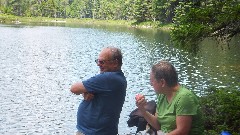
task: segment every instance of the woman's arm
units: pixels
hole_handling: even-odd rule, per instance
[[[192,125],[192,116],[188,115],[189,116],[177,116],[176,119],[176,129],[172,131],[171,132],[166,134],[167,135],[188,135]]]
[[[155,128],[153,129],[160,130],[161,128],[160,123],[159,123],[157,118],[157,114],[153,115],[146,111],[142,112],[142,113],[147,122],[153,127]]]

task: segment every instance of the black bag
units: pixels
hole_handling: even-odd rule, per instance
[[[140,131],[142,131],[146,130],[146,127],[148,123],[147,122],[144,118],[141,113],[138,109],[137,107],[136,109],[131,112],[129,116],[130,117],[127,122],[128,126],[131,127],[136,126],[137,128],[136,134],[137,133]],[[145,107],[148,112],[154,115],[156,111],[156,102],[153,100],[149,101],[148,101]],[[150,129],[154,129],[152,130],[157,131],[152,127],[150,125]]]

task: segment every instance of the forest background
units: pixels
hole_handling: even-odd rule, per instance
[[[240,0],[0,0],[0,23],[5,23],[9,21],[23,21],[36,20],[40,21],[39,18],[48,18],[56,20],[73,20],[77,22],[87,19],[86,23],[90,23],[88,19],[93,22],[96,20],[102,20],[107,23],[113,20],[117,23],[123,23],[125,25],[130,25],[135,27],[142,26],[153,28],[161,28],[164,26],[170,26],[171,39],[175,46],[194,52],[198,50],[198,43],[204,39],[209,37],[225,43],[227,46],[233,36],[239,36],[240,30]],[[219,134],[222,130],[227,130],[234,135],[240,135],[240,94],[239,90],[235,90],[210,88],[208,95],[201,97],[201,101],[204,113],[205,113],[205,134],[210,135],[214,135]]]
[[[64,19],[68,18],[83,19],[89,18],[95,20],[123,20],[127,22],[131,22],[131,25],[136,26],[142,26],[154,28],[160,28],[167,25],[171,25],[171,39],[176,46],[180,46],[188,50],[196,51],[198,48],[198,43],[207,37],[212,37],[228,44],[232,37],[236,35],[240,32],[240,0],[0,0],[0,21],[5,22],[10,18],[3,15],[11,15],[23,17],[37,17],[60,18]]]

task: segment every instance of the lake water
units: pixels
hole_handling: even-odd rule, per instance
[[[68,135],[72,135],[75,131],[77,107],[83,98],[70,93],[69,89],[72,83],[83,80],[99,73],[99,69],[94,61],[103,47],[111,45],[121,48],[123,55],[123,65],[122,69],[127,79],[128,83],[127,94],[120,120],[119,127],[119,134],[135,133],[136,128],[129,128],[127,125],[128,116],[132,110],[136,108],[134,98],[137,93],[141,93],[145,95],[148,100],[155,99],[155,94],[149,82],[149,72],[152,64],[162,59],[170,60],[174,64],[178,71],[181,84],[196,92],[198,95],[202,95],[207,87],[211,86],[215,86],[220,88],[229,87],[236,89],[240,89],[240,70],[239,37],[233,39],[230,49],[226,49],[223,45],[216,46],[215,42],[211,40],[205,40],[200,46],[200,50],[198,54],[194,56],[187,52],[173,47],[169,41],[169,33],[161,31],[154,30],[104,26],[57,26],[47,25],[43,26],[23,25],[0,25],[0,124],[0,134],[7,135],[17,134],[20,135],[47,135],[51,134]]]

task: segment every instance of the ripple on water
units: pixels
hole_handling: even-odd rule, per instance
[[[19,134],[38,135],[60,134],[69,135],[74,134],[75,130],[77,108],[83,97],[74,95],[69,92],[70,85],[74,82],[83,80],[100,72],[94,61],[98,56],[99,51],[106,45],[113,45],[122,49],[123,55],[123,65],[122,69],[127,79],[128,83],[127,94],[119,122],[119,134],[132,133],[136,132],[136,127],[130,128],[127,125],[128,116],[132,110],[136,108],[134,99],[136,94],[141,93],[145,95],[148,100],[155,100],[155,93],[149,82],[149,74],[151,65],[162,59],[170,60],[181,74],[179,74],[179,81],[184,85],[199,93],[208,86],[208,83],[214,81],[223,85],[223,81],[219,81],[217,77],[212,77],[214,71],[206,65],[202,59],[193,58],[185,52],[162,43],[149,42],[144,36],[138,35],[130,32],[113,32],[101,29],[86,28],[48,27],[39,26],[33,27],[26,26],[20,27],[4,27],[0,26],[0,33],[4,33],[0,39],[0,111],[0,134]],[[240,80],[238,76],[230,76],[232,80]],[[228,77],[226,73],[220,73],[224,77]],[[222,70],[220,66],[215,68]],[[229,70],[234,72],[237,70]]]

